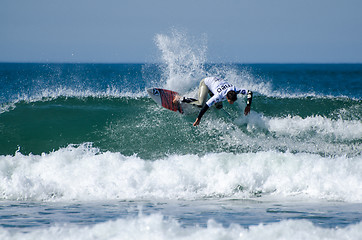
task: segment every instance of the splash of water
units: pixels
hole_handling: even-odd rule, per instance
[[[161,84],[163,88],[179,91],[181,93],[187,93],[196,96],[196,90],[201,79],[208,76],[218,76],[223,78],[237,86],[257,91],[262,94],[272,94],[272,92],[270,84],[254,77],[246,67],[241,72],[239,67],[231,64],[208,64],[206,55],[207,51],[207,39],[205,34],[199,38],[191,37],[185,32],[173,29],[170,34],[157,34],[155,38],[155,42],[161,53],[161,60],[162,64],[160,66],[162,74]]]
[[[161,67],[163,74],[162,82],[164,82],[164,88],[170,89],[184,93],[193,87],[195,87],[200,79],[205,76],[204,66],[206,61],[206,38],[202,37],[199,39],[192,39],[184,32],[173,29],[170,35],[162,34],[156,34],[155,41],[157,46],[161,52],[162,56],[162,63]]]

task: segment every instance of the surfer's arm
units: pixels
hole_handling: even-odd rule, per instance
[[[200,125],[199,124],[201,119],[204,114],[209,108],[209,107],[206,103],[205,105],[201,110],[196,120],[193,125],[194,126]]]
[[[251,105],[252,101],[252,97],[253,95],[252,91],[248,90],[247,93],[247,106],[246,106],[244,111],[244,115],[248,115],[250,112]]]

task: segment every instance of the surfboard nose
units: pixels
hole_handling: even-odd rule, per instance
[[[154,94],[153,93],[153,89],[151,88],[152,89],[147,89],[147,93],[150,95]]]
[[[160,89],[156,88],[149,88],[151,89],[147,89],[148,94],[152,97],[152,98],[156,96],[159,97],[160,97]]]
[[[147,89],[147,92],[150,97],[157,103],[161,105],[162,105],[162,102],[161,97],[159,91],[155,88],[149,88],[151,89]]]

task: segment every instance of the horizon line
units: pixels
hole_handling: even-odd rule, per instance
[[[0,64],[116,64],[114,65],[121,64],[132,64],[136,65],[136,64],[140,65],[147,64],[164,64],[166,63],[158,62],[93,62],[81,61],[77,62],[69,61],[48,61],[50,62],[44,61],[1,61],[0,59]],[[302,64],[311,64],[318,65],[318,64],[322,65],[331,64],[329,65],[338,64],[362,64],[362,62],[207,62],[199,65],[210,64],[224,64],[229,65],[227,64],[248,65],[266,65],[270,64],[271,65],[276,64],[274,65],[282,64],[286,65],[287,64],[295,65]]]

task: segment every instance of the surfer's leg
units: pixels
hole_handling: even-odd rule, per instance
[[[200,82],[198,92],[198,100],[193,100],[195,101],[190,102],[190,104],[196,105],[200,107],[204,106],[207,100],[207,95],[208,97],[209,90],[205,83],[203,78]]]
[[[198,96],[198,100],[200,104],[198,105],[204,106],[207,100],[208,93],[210,92],[210,91],[204,82],[204,79],[202,79],[199,86]]]

